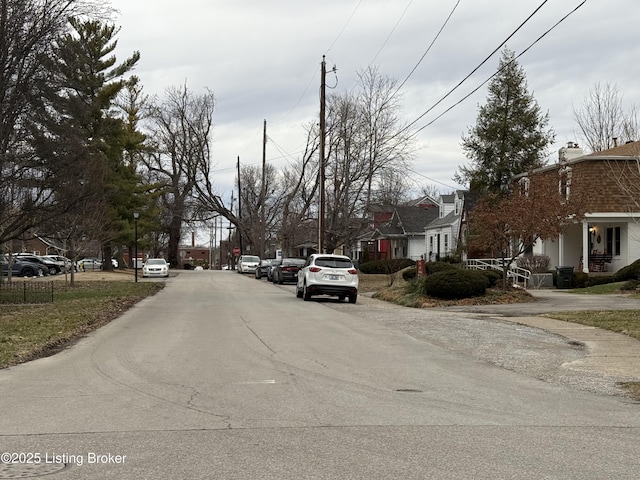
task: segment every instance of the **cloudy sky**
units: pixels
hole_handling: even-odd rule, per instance
[[[451,180],[459,165],[466,162],[459,140],[476,121],[478,105],[486,103],[486,85],[437,120],[433,120],[468,95],[496,71],[500,50],[442,102],[442,98],[513,34],[506,45],[518,55],[531,46],[518,60],[526,73],[528,85],[556,133],[556,143],[551,147],[550,161],[557,159],[557,150],[569,141],[578,141],[573,111],[582,107],[585,96],[597,82],[615,84],[628,104],[640,105],[640,49],[639,8],[634,0],[343,0],[141,0],[111,0],[118,12],[114,21],[120,28],[117,58],[123,59],[136,49],[142,54],[136,71],[148,94],[162,95],[167,87],[185,85],[196,94],[210,88],[217,100],[213,145],[215,184],[223,198],[231,197],[237,156],[242,164],[261,164],[263,120],[268,121],[267,161],[280,168],[299,156],[305,141],[304,124],[317,118],[319,110],[320,63],[325,54],[328,69],[336,68],[336,74],[328,73],[327,83],[334,91],[345,92],[355,87],[358,72],[373,64],[384,74],[406,83],[402,89],[402,116],[407,123],[417,120],[416,127],[424,127],[417,137],[419,151],[410,174],[417,189],[422,185],[438,185],[442,194],[460,187]],[[566,16],[570,15],[543,38],[537,39]],[[514,34],[517,29],[539,7],[539,11]]]

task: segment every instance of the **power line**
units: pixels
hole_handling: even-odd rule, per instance
[[[405,84],[416,70],[435,43],[439,37],[453,15],[459,4],[461,0],[458,0],[451,11],[443,24],[431,43],[425,51],[419,60],[407,76],[403,81],[397,88],[392,97],[396,95],[398,92]]]
[[[497,71],[457,102],[452,105],[443,112],[428,123],[413,132],[411,136],[417,135],[418,133],[434,123],[443,116],[475,93],[503,70],[510,65],[527,52],[553,30],[585,4],[587,0],[583,0],[580,4],[567,14],[541,35],[510,62]],[[447,95],[408,126],[415,124],[418,120],[428,113],[439,103],[451,93],[450,91]]]
[[[438,101],[417,118],[402,129],[398,134],[399,134],[407,130],[413,125],[430,112],[447,98],[487,62],[498,51],[534,16],[549,0],[544,0],[514,31],[479,64],[467,75]]]
[[[387,44],[393,34],[408,10],[410,6],[413,2],[413,0],[410,0],[401,15],[392,29],[379,49],[373,58],[369,63],[370,66],[376,60],[378,56]]]
[[[325,53],[325,54],[329,52],[337,42],[343,33],[353,17],[358,9],[359,9],[360,5],[362,2],[362,0],[359,0],[356,6],[349,17],[348,18],[341,30],[338,34]]]

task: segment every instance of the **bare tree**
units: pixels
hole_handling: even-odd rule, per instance
[[[196,209],[195,199],[196,185],[207,183],[211,157],[210,144],[213,125],[214,95],[210,91],[200,94],[194,94],[185,86],[167,88],[164,99],[151,102],[147,117],[148,121],[150,150],[143,157],[144,168],[151,182],[157,183],[159,196],[165,219],[163,226],[168,236],[168,260],[173,265],[178,264],[178,255],[183,223],[193,220]]]
[[[328,102],[328,126],[329,147],[327,155],[327,180],[326,184],[327,212],[326,226],[327,230],[326,247],[329,252],[343,244],[350,247],[358,236],[368,225],[367,215],[373,202],[378,200],[382,192],[391,193],[389,180],[394,179],[398,182],[394,194],[397,198],[400,191],[409,189],[399,173],[405,171],[414,153],[410,130],[399,119],[400,97],[396,95],[396,81],[380,74],[376,68],[370,67],[359,74],[359,92],[330,96]]]
[[[638,139],[639,128],[637,110],[633,104],[625,107],[622,95],[615,84],[603,83],[598,83],[586,94],[581,110],[574,109],[574,118],[580,130],[580,136],[583,142],[592,153],[608,149],[620,144]]]

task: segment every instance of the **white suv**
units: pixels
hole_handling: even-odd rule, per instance
[[[312,295],[326,295],[337,296],[341,301],[348,297],[350,303],[356,303],[359,282],[358,273],[350,258],[342,255],[328,254],[313,254],[307,260],[304,267],[299,270],[296,288],[296,296],[308,301]]]

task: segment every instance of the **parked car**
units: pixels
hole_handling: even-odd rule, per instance
[[[238,260],[237,267],[237,273],[241,274],[246,273],[254,273],[260,262],[260,258],[258,256],[248,255],[241,255]]]
[[[38,264],[22,260],[18,257],[13,257],[11,263],[11,272],[12,276],[21,277],[34,277],[43,275],[43,268]],[[0,271],[3,276],[8,276],[9,266],[9,259],[7,255],[0,257]]]
[[[278,265],[280,265],[282,261],[281,259],[275,259],[273,260],[272,260],[268,270],[267,273],[267,280],[270,282],[274,282],[273,275],[274,272]]]
[[[272,260],[270,259],[264,259],[266,260],[261,260],[259,265],[255,270],[255,277],[256,279],[260,279],[263,277],[267,277],[268,271],[271,265]]]
[[[152,277],[160,277],[169,278],[169,271],[170,267],[166,260],[162,258],[152,258],[147,260],[144,264],[142,268],[142,274],[143,278]]]
[[[305,264],[305,260],[296,258],[283,258],[280,264],[277,265],[273,273],[273,282],[279,284],[296,282],[298,272]]]
[[[54,275],[59,273],[64,269],[61,265],[47,258],[30,254],[20,253],[15,255],[15,257],[26,261],[40,265],[43,271],[44,275]]]
[[[72,267],[73,262],[69,259],[63,256],[59,255],[44,255],[42,257],[50,260],[57,264],[61,267],[62,271],[70,271]]]
[[[337,296],[341,301],[348,297],[350,303],[356,303],[359,283],[358,273],[351,259],[347,256],[331,254],[313,254],[307,260],[303,267],[298,273],[296,288],[296,296],[305,300],[310,300],[312,295],[324,295]]]
[[[80,271],[85,271],[98,270],[102,269],[102,261],[96,258],[89,257],[81,259],[77,263],[77,269]]]

